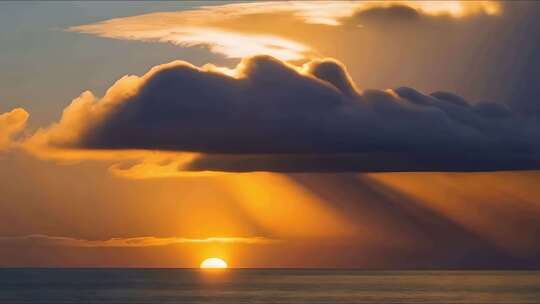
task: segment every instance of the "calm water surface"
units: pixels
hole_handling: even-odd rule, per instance
[[[388,272],[345,270],[280,270],[230,269],[223,271],[205,271],[190,269],[0,269],[0,303],[180,303],[465,303],[469,304],[480,303],[540,303],[540,272],[454,271],[408,271]]]

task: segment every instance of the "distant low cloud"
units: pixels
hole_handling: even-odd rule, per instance
[[[4,113],[0,113],[0,152],[5,151],[10,148],[13,144],[13,137],[23,130],[26,124],[29,115],[24,109],[20,108],[16,108],[9,112]]]
[[[9,237],[0,237],[0,244],[21,245],[59,246],[72,247],[140,247],[163,246],[179,244],[214,243],[254,244],[268,244],[277,242],[277,240],[260,237],[215,237],[198,239],[192,238],[166,237],[155,237],[151,236],[122,238],[113,238],[105,240],[90,240],[77,238],[57,236],[52,236],[37,234],[32,235]]]
[[[32,147],[44,146],[74,151],[162,151],[182,158],[159,158],[158,162],[136,164],[125,170],[119,166],[112,169],[121,176],[141,178],[141,171],[161,172],[165,176],[174,176],[174,172],[201,171],[243,172],[254,171],[297,172],[402,171],[466,171],[540,168],[540,128],[538,121],[521,117],[501,104],[484,102],[473,104],[452,93],[441,92],[425,95],[411,88],[401,88],[383,91],[374,90],[358,91],[342,63],[330,59],[314,60],[301,66],[292,65],[268,56],[247,57],[234,69],[230,70],[209,65],[199,68],[185,62],[178,61],[155,67],[143,76],[125,76],[114,84],[100,100],[87,91],[65,109],[60,122],[46,129],[39,130],[26,144]]]

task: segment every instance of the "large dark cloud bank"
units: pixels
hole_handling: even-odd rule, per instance
[[[136,95],[119,104],[99,123],[87,129],[78,143],[78,147],[105,149],[151,149],[200,152],[206,155],[189,165],[191,170],[311,172],[379,171],[466,171],[540,168],[540,126],[537,118],[515,113],[503,104],[486,102],[474,103],[448,92],[437,92],[427,95],[406,87],[385,91],[371,90],[357,91],[343,66],[334,60],[320,60],[309,63],[304,74],[272,57],[258,56],[244,59],[238,69],[242,69],[242,76],[234,78],[221,73],[202,70],[186,64],[181,64],[163,68],[147,80]]]

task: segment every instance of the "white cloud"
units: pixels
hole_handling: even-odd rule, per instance
[[[128,40],[136,40],[150,42],[170,43],[183,46],[192,46],[199,45],[208,46],[211,51],[232,58],[239,58],[261,54],[271,55],[282,60],[297,60],[315,53],[309,46],[280,37],[275,33],[241,33],[220,24],[225,21],[229,21],[245,16],[256,14],[289,14],[305,23],[335,26],[340,25],[343,18],[351,17],[358,12],[374,8],[382,8],[398,5],[408,6],[422,14],[437,16],[446,15],[456,18],[477,14],[485,14],[492,15],[500,13],[500,5],[493,1],[290,1],[285,2],[264,2],[242,3],[201,7],[197,9],[174,12],[161,12],[129,17],[111,19],[96,23],[69,27],[69,31],[93,34],[103,37]]]

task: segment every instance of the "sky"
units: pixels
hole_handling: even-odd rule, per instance
[[[0,267],[196,267],[207,257],[220,257],[232,267],[337,267],[374,269],[540,269],[540,140],[539,68],[540,4],[535,2],[465,1],[338,1],[230,2],[223,1],[7,2],[0,4]]]

